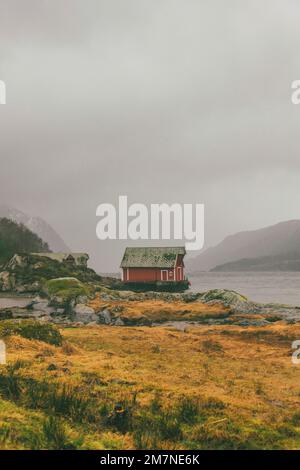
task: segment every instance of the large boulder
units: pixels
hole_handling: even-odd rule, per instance
[[[72,277],[66,277],[60,278],[52,279],[46,282],[43,289],[45,293],[50,300],[49,304],[54,307],[63,308],[71,310],[73,309],[78,299],[88,298],[88,296],[90,293],[88,287],[76,278]]]
[[[246,297],[234,291],[225,289],[214,289],[198,295],[197,301],[209,304],[221,304],[226,307],[230,307],[232,313],[260,313],[261,309],[256,303],[251,301]]]
[[[27,266],[28,264],[28,260],[26,256],[15,254],[8,262],[6,266],[7,266],[8,269],[13,271],[17,268],[23,268]]]
[[[74,320],[78,322],[87,323],[93,322],[98,320],[98,316],[95,313],[94,309],[84,304],[77,304],[74,309]]]
[[[55,312],[56,310],[54,307],[50,306],[49,305],[49,300],[38,296],[33,299],[33,300],[28,306],[28,308],[34,311],[41,311],[48,315],[49,315]]]
[[[111,324],[112,320],[112,316],[109,310],[108,309],[104,309],[98,313],[99,318],[99,322],[102,323],[107,324]]]

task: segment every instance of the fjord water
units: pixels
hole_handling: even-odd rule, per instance
[[[33,298],[31,299],[27,297],[19,297],[21,296],[15,297],[11,296],[6,298],[5,294],[2,296],[0,296],[0,309],[7,308],[18,307],[23,308],[27,306]]]
[[[212,289],[227,289],[234,290],[246,296],[250,299],[254,301],[266,303],[277,303],[293,305],[300,307],[300,272],[210,272],[201,272],[196,275],[188,275],[191,285],[190,291],[195,292],[203,292]],[[0,297],[0,308],[23,307],[27,306],[32,299],[27,297],[15,296],[6,296],[4,292]]]
[[[246,296],[250,299],[258,302],[271,303],[279,303],[300,306],[300,272],[221,272],[201,272],[196,275],[188,275],[191,285],[191,291],[196,292],[201,292],[213,289],[229,289],[234,290]]]

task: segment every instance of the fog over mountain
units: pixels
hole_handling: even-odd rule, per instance
[[[38,253],[39,252],[48,252],[49,248],[47,244],[25,226],[17,223],[9,219],[0,217],[0,265],[2,265],[17,253],[30,252]],[[0,271],[3,271],[3,267],[0,266]],[[1,280],[3,283],[3,275]],[[5,273],[4,278],[5,280]]]
[[[39,215],[50,224],[75,251],[88,251],[91,265],[101,272],[117,271],[126,245],[135,246],[135,241],[99,241],[96,236],[96,207],[102,203],[116,204],[119,195],[127,195],[130,203],[205,203],[205,247],[217,244],[228,234],[274,224],[280,221],[300,218],[300,142],[299,135],[300,107],[291,103],[291,83],[300,78],[300,2],[295,0],[249,0],[245,2],[234,0],[43,0],[0,0],[0,79],[6,82],[7,104],[0,106],[0,201],[25,213]]]
[[[189,272],[205,271],[213,269],[217,266],[229,263],[229,265],[218,268],[218,270],[258,270],[260,265],[262,270],[264,265],[267,270],[276,269],[286,261],[293,259],[298,252],[298,260],[300,257],[300,220],[291,220],[257,230],[251,231],[244,231],[227,237],[219,244],[214,247],[209,248],[196,257],[186,262]],[[258,257],[276,257],[273,259],[267,259],[257,260]],[[233,262],[240,260],[238,264],[233,265]],[[249,259],[253,259],[252,263]]]
[[[21,223],[34,233],[40,237],[43,241],[47,243],[51,251],[66,252],[71,251],[60,236],[46,221],[39,217],[33,217],[26,214],[14,208],[4,205],[0,205],[0,218],[4,217],[12,220],[18,223]]]

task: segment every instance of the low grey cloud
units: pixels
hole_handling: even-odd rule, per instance
[[[95,209],[100,202],[115,201],[119,194],[127,194],[132,202],[204,202],[206,206],[206,245],[212,245],[233,231],[255,228],[282,220],[299,217],[299,129],[300,107],[290,104],[291,82],[300,75],[300,59],[297,51],[300,35],[298,24],[300,5],[296,0],[206,1],[150,0],[54,0],[34,1],[0,0],[0,78],[7,83],[7,105],[0,107],[0,199],[5,203],[43,217],[53,225],[73,249],[87,250],[91,253],[93,265],[103,271],[116,270],[124,245],[117,242],[100,242],[95,235]]]

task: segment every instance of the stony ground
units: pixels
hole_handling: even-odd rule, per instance
[[[146,293],[122,292],[99,286],[96,291],[88,284],[84,284],[74,278],[60,278],[46,282],[47,290],[31,298],[19,298],[17,302],[23,302],[23,306],[15,307],[0,308],[0,320],[31,318],[63,325],[76,326],[86,324],[90,325],[105,324],[115,326],[154,325],[173,322],[249,326],[258,326],[269,325],[283,320],[290,324],[300,322],[300,311],[298,307],[272,304],[258,304],[233,291],[219,289],[196,294],[196,293],[175,294],[150,292]],[[7,299],[8,305],[12,299]]]

